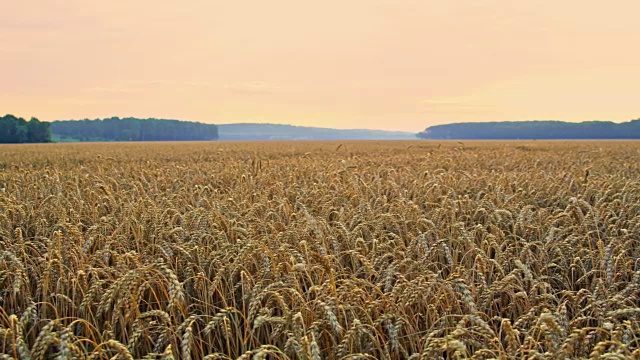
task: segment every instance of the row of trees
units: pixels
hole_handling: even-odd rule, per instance
[[[125,118],[114,117],[110,118],[91,120],[87,119],[78,121],[73,120],[53,121],[51,130],[56,137],[82,141],[170,141],[193,140],[214,140],[218,138],[218,130],[217,125],[174,120]]]
[[[432,126],[417,134],[418,138],[429,139],[640,139],[640,119],[622,123],[616,123],[604,121],[593,121],[578,123],[572,123],[557,121],[539,121],[505,122],[460,123]]]
[[[41,122],[37,119],[33,117],[28,121],[23,118],[19,118],[9,114],[2,117],[0,117],[0,143],[32,143],[51,142],[50,124],[46,122]]]

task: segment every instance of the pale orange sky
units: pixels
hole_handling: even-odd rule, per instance
[[[315,126],[419,131],[430,125],[453,122],[552,119],[572,121],[599,120],[626,121],[640,117],[640,0],[541,0],[535,1],[479,0],[269,0],[192,0],[183,2],[159,0],[22,0],[0,2],[0,112],[25,117],[35,116],[43,120],[92,118],[118,116],[170,118],[214,123],[265,122]]]

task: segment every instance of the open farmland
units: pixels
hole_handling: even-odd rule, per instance
[[[518,358],[640,358],[640,144],[633,142],[409,142],[339,142],[59,144],[0,146],[0,351],[5,358],[38,359],[64,358],[129,359],[359,359]]]

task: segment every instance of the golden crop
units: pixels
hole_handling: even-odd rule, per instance
[[[640,358],[640,148],[636,142],[417,142],[343,142],[56,144],[0,147],[0,352],[3,358],[38,359],[190,359],[339,359]]]

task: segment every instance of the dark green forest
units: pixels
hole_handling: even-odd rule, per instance
[[[541,139],[640,139],[640,119],[622,123],[615,123],[607,121],[593,121],[577,123],[573,123],[558,121],[538,121],[502,122],[458,123],[432,126],[417,134],[417,137],[424,139],[489,139],[496,140],[519,139],[528,140]]]
[[[51,122],[51,131],[56,141],[177,141],[198,140],[202,141],[215,140],[219,137],[217,125],[175,120],[127,118],[112,117],[103,119],[89,120],[60,120]]]
[[[13,115],[8,114],[3,117],[0,117],[0,143],[34,143],[51,142],[50,123],[45,122],[41,122],[37,119],[33,117],[28,121],[23,118],[19,118]]]
[[[121,119],[116,117],[92,120],[60,120],[52,122],[42,122],[32,117],[29,121],[10,115],[0,117],[0,143],[35,143],[57,141],[186,141],[193,140],[206,141],[219,139],[218,126],[211,124],[175,120],[126,118]],[[640,119],[619,123],[604,121],[593,121],[578,123],[555,121],[490,122],[470,123],[458,123],[432,126],[417,134],[418,139],[492,139],[496,140],[519,139],[528,140],[543,139],[640,139]],[[265,129],[257,131],[246,128],[249,124],[226,124],[229,139],[252,139],[264,135]],[[307,139],[334,138],[331,134],[310,135],[307,130],[339,131],[331,129],[300,128]],[[240,132],[237,136],[233,134],[232,126],[237,126]],[[274,138],[273,133],[267,138]],[[292,138],[280,136],[276,138]]]

